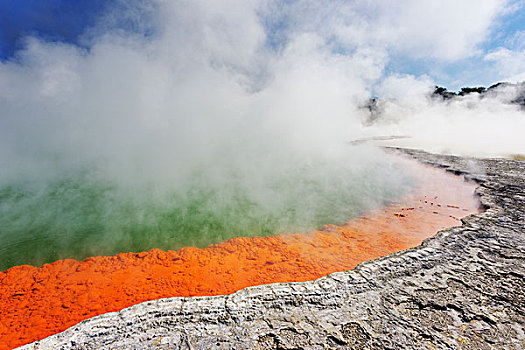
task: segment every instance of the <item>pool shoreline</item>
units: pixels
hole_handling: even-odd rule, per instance
[[[270,237],[236,238],[203,249],[185,248],[176,252],[155,250],[139,253],[123,253],[113,257],[94,257],[81,261],[65,260],[45,265],[40,269],[58,267],[52,274],[58,279],[71,279],[68,284],[51,284],[60,295],[65,288],[72,291],[70,296],[45,303],[42,296],[38,297],[45,305],[46,315],[56,310],[53,323],[43,318],[41,323],[36,323],[38,311],[33,304],[33,335],[39,339],[46,335],[56,333],[50,325],[58,320],[62,329],[84,319],[110,311],[116,311],[143,301],[176,296],[215,295],[230,294],[245,287],[267,283],[309,281],[334,272],[352,269],[361,262],[373,259],[420,244],[422,240],[431,236],[440,228],[449,227],[460,221],[455,217],[442,227],[435,226],[429,231],[420,230],[423,236],[413,237],[392,234],[384,236],[389,230],[414,231],[414,226],[402,227],[412,220],[420,225],[425,216],[435,219],[438,210],[461,213],[455,203],[441,205],[419,198],[420,209],[414,210],[417,204],[412,197],[412,203],[400,203],[390,208],[383,208],[373,211],[366,217],[357,218],[342,226],[328,225],[319,230],[304,234],[287,234]],[[185,278],[196,279],[195,286],[187,289],[171,277],[167,284],[178,283],[175,289],[172,285],[166,290],[166,283],[160,285],[156,280],[169,278],[168,274],[184,274]],[[230,259],[225,268],[214,264],[199,270],[195,266],[215,259]],[[185,270],[171,270],[167,267],[185,260],[189,267]],[[93,272],[115,262],[115,273],[110,269],[103,270],[104,280]],[[129,284],[144,285],[150,293],[130,288]],[[260,264],[244,263],[245,259],[252,260],[251,253],[258,258]],[[126,264],[130,266],[139,266],[140,271],[125,268]],[[128,302],[122,302],[122,296],[131,296]],[[75,291],[71,284],[80,285],[80,291]],[[21,293],[20,297],[31,300],[31,296]],[[66,315],[67,322],[60,320],[61,314]],[[231,279],[215,283],[228,275]],[[220,255],[209,254],[222,251]],[[27,332],[23,326],[20,331]],[[245,280],[239,281],[240,275]],[[211,267],[217,271],[210,272]],[[239,248],[244,254],[238,253]],[[376,232],[370,229],[376,227]],[[102,300],[105,305],[100,306]]]
[[[104,346],[176,348],[282,348],[295,347],[312,348],[328,344],[335,348],[451,348],[504,349],[519,348],[525,339],[522,324],[524,285],[524,234],[525,162],[502,159],[472,159],[437,155],[415,150],[401,150],[421,161],[443,168],[449,172],[465,174],[465,178],[480,184],[476,190],[486,211],[461,219],[463,225],[441,231],[414,248],[362,263],[350,271],[334,273],[311,282],[275,284],[247,288],[227,296],[188,298],[170,298],[147,302],[113,313],[106,314],[84,321],[64,332],[24,347],[29,350],[44,347],[76,346],[92,349]]]

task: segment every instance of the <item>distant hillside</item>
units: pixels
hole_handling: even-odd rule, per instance
[[[517,104],[525,108],[525,82],[515,83],[500,82],[495,84],[494,84],[487,88],[483,87],[462,87],[459,92],[449,91],[443,87],[436,86],[432,96],[434,98],[446,100],[455,99],[459,97],[474,94],[479,94],[481,98],[490,97],[502,97],[500,102],[506,103]]]
[[[451,103],[455,101],[460,102],[461,100],[475,97],[479,98],[479,101],[484,100],[498,104],[504,104],[519,105],[525,112],[525,82],[516,83],[500,82],[487,87],[464,87],[457,91],[448,91],[445,87],[435,86],[434,91],[428,94],[428,98],[429,102],[436,103]],[[361,108],[366,111],[367,116],[363,123],[366,125],[371,125],[382,118],[388,106],[398,105],[399,101],[395,99],[383,99],[376,97],[372,97]]]

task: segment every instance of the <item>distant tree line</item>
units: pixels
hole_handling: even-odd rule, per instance
[[[506,89],[514,89],[514,91],[511,95],[510,99],[505,96],[498,100],[502,103],[507,103],[520,105],[525,111],[525,82],[517,83],[499,82],[487,88],[481,86],[477,87],[462,87],[458,92],[450,91],[443,87],[436,86],[430,96],[434,99],[440,101],[448,101],[474,93],[479,94],[480,98],[484,98],[490,96],[495,97]],[[365,125],[372,125],[383,113],[386,100],[376,97],[372,97],[363,105],[360,107],[368,111],[366,120],[364,121]]]
[[[435,98],[440,98],[444,100],[449,100],[455,98],[459,96],[465,96],[472,93],[476,93],[483,97],[487,94],[495,91],[502,88],[511,87],[517,87],[520,91],[515,99],[514,99],[509,103],[518,104],[525,107],[525,82],[515,84],[504,82],[501,82],[494,84],[487,88],[481,86],[479,87],[465,87],[461,88],[459,92],[449,91],[445,87],[436,86],[431,96]]]

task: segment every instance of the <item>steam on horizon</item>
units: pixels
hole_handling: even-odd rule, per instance
[[[289,230],[308,230],[330,222],[340,223],[375,205],[386,202],[408,188],[409,176],[371,145],[350,146],[349,141],[375,136],[406,135],[390,144],[441,152],[485,156],[506,156],[525,153],[525,119],[523,107],[508,102],[524,92],[515,86],[496,88],[489,97],[473,94],[445,102],[431,97],[435,84],[452,88],[525,80],[525,28],[520,20],[525,10],[519,1],[445,1],[430,3],[413,0],[395,2],[313,1],[136,1],[103,1],[92,22],[68,36],[39,35],[38,29],[21,33],[9,51],[0,62],[0,238],[5,241],[3,268],[27,261],[35,264],[65,256],[114,253],[108,246],[127,250],[203,245],[235,235],[267,234]],[[15,258],[28,243],[53,247],[46,256]],[[374,95],[383,99],[381,114],[371,119],[366,106]],[[49,238],[51,231],[60,239]]]

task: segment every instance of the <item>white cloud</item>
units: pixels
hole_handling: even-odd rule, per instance
[[[417,57],[433,58],[445,61],[452,61],[477,55],[478,46],[488,38],[491,26],[497,18],[505,12],[508,1],[494,0],[478,1],[474,0],[456,1],[452,0],[436,1],[403,0],[394,2],[390,1],[359,2],[339,1],[318,1],[305,0],[293,2],[288,9],[288,14],[296,25],[291,32],[302,31],[313,31],[322,35],[328,40],[336,40],[340,43],[352,47],[368,47],[388,49],[392,53]]]
[[[511,82],[519,82],[525,80],[525,49],[513,51],[506,48],[499,48],[485,55],[484,60],[494,63],[494,67],[500,74],[503,78],[504,81]]]
[[[506,47],[512,50],[521,50],[525,49],[525,30],[521,30],[523,31],[518,31],[505,41]]]

